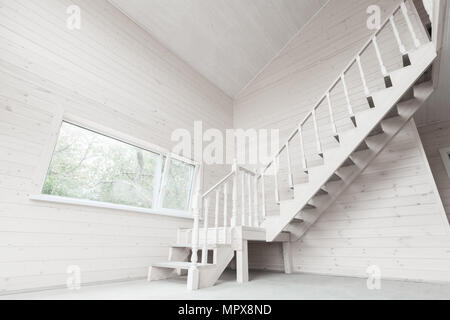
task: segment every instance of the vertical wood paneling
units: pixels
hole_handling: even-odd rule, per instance
[[[374,264],[381,268],[382,277],[391,278],[436,281],[449,281],[450,251],[449,227],[445,218],[417,138],[412,127],[407,127],[392,141],[382,153],[307,233],[302,239],[293,244],[294,271],[366,277],[366,268]],[[292,43],[242,94],[234,104],[235,127],[279,128],[283,142],[335,79],[368,38],[372,32],[366,28],[366,10],[369,5],[377,4],[381,6],[384,18],[400,2],[396,1],[344,1],[332,0]],[[250,264],[252,268],[283,270],[283,262],[279,245],[251,245]],[[389,72],[401,67],[401,56],[394,33],[389,27],[377,37],[383,60]],[[366,100],[357,64],[346,76],[352,108],[357,112],[369,107]],[[382,76],[375,51],[371,47],[361,60],[371,93],[383,88]],[[329,95],[334,108],[338,131],[342,132],[351,126],[347,113],[347,101],[343,90],[339,88]],[[325,150],[337,146],[333,140],[327,101],[318,110],[319,125]],[[316,150],[313,125],[304,128],[306,154],[310,165],[318,165],[322,161],[314,154]],[[405,22],[401,16],[396,16],[395,21],[407,50],[411,50],[414,46]],[[292,149],[295,184],[304,181],[306,177],[302,175],[300,150]],[[279,182],[283,200],[292,197],[286,178]],[[278,214],[278,208],[273,206],[273,197],[267,201],[270,214]],[[420,30],[420,19],[410,11],[412,21],[416,30]],[[287,177],[286,172],[286,163],[281,163],[280,177]],[[425,41],[425,33],[419,32],[420,41]],[[268,183],[268,190],[273,190],[273,181]],[[297,140],[291,144],[301,146]]]
[[[413,138],[414,132],[408,126],[390,144],[382,153],[338,200],[319,220],[300,241],[293,243],[294,270],[298,272],[365,277],[367,267],[377,264],[385,278],[431,281],[450,281],[450,277],[447,272],[450,265],[450,237],[448,233],[448,224],[443,222],[441,209],[422,156],[418,151],[419,147]],[[260,269],[283,270],[283,265],[280,247],[253,245],[250,262],[251,268]],[[441,164],[436,164],[439,159],[436,146],[424,146],[429,154],[432,169],[441,176],[446,176],[445,170]],[[436,178],[442,199],[448,211],[447,179]]]
[[[419,128],[419,132],[424,146],[425,151],[431,167],[438,189],[448,217],[450,218],[450,179],[445,168],[440,153],[438,149],[450,147],[450,121],[426,126]]]
[[[55,127],[60,110],[163,147],[172,149],[171,134],[176,128],[185,128],[192,132],[195,120],[202,120],[205,128],[214,127],[222,130],[232,127],[232,100],[162,46],[105,0],[76,0],[14,1],[0,0],[0,271],[0,292],[65,285],[67,265],[77,265],[81,267],[83,283],[145,277],[149,264],[156,260],[167,259],[169,245],[175,241],[177,227],[191,227],[191,220],[110,210],[31,202],[28,197],[35,189],[33,178],[39,162],[48,155],[47,146]],[[81,7],[82,29],[71,31],[66,28],[66,8],[73,3]],[[221,165],[206,168],[205,188],[215,182],[226,172]]]

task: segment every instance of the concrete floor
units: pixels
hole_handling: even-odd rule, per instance
[[[409,299],[450,299],[450,284],[438,284],[392,281],[385,280],[381,282],[381,290],[367,290],[366,279],[298,274],[287,275],[280,273],[252,271],[250,275],[251,281],[243,285],[235,283],[235,275],[231,272],[226,272],[214,287],[192,292],[186,291],[186,278],[179,278],[149,283],[144,280],[92,286],[86,286],[77,291],[71,291],[66,289],[54,290],[5,296],[0,296],[0,300],[11,299],[36,299],[51,300],[55,299],[70,300],[77,299],[92,300],[101,299],[140,300],[144,299],[183,300],[197,299],[216,300],[260,300],[269,299],[302,300],[319,299],[323,300],[338,299],[393,299],[398,300]]]

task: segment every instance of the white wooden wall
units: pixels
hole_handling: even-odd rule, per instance
[[[379,266],[384,278],[432,281],[450,281],[450,239],[448,222],[437,194],[435,185],[419,141],[416,129],[411,125],[402,131],[370,166],[306,234],[303,239],[293,244],[294,270],[298,272],[365,277],[367,267],[374,265]],[[250,264],[252,268],[261,269],[283,270],[283,261],[280,248],[276,245],[268,246],[257,244],[250,246]],[[437,179],[444,202],[448,203],[445,198],[449,193],[447,180],[442,177]],[[440,160],[433,156],[429,159],[434,169],[446,171],[435,164]],[[429,146],[435,149],[435,145]]]
[[[386,278],[425,280],[450,280],[449,226],[433,180],[418,139],[416,130],[414,126],[404,129],[378,158],[323,216],[301,241],[293,245],[295,271],[365,277],[367,266],[378,265]],[[234,115],[235,127],[279,128],[283,141],[311,109],[313,105],[361,47],[372,32],[366,28],[366,10],[369,5],[378,4],[383,10],[385,17],[399,1],[350,0],[346,1],[332,0],[323,10],[235,102]],[[252,268],[282,270],[283,264],[280,247],[276,245],[252,244],[250,248],[250,264]],[[392,33],[385,33],[380,37],[379,42],[388,70],[395,70],[401,66],[397,48]],[[369,55],[362,60],[372,89],[382,88],[381,75],[373,52],[369,51]],[[362,94],[359,74],[351,71],[348,76],[351,98],[357,111],[368,107]],[[331,99],[338,105],[339,130],[345,130],[350,124],[345,114],[345,104],[342,93],[337,92]],[[324,113],[319,123],[325,146],[332,147],[333,140],[329,135],[329,125]],[[313,155],[316,147],[311,143],[306,146],[309,163],[320,164],[320,159]],[[282,168],[283,183],[282,198],[293,197],[287,187],[287,176]],[[300,174],[301,169],[297,161],[296,178],[297,183],[306,178]],[[416,14],[410,11],[417,30],[420,23]],[[398,24],[403,35],[405,25],[400,18]],[[304,134],[311,139],[313,135],[312,127]],[[298,160],[299,150],[294,150],[293,159]],[[407,47],[411,50],[411,41],[404,37]],[[422,32],[419,37],[424,40],[426,35]],[[271,206],[271,210],[275,213],[276,206]]]
[[[205,126],[223,129],[232,127],[232,100],[144,32],[105,0],[62,0],[18,1],[0,0],[0,292],[65,285],[67,276],[66,269],[69,265],[81,266],[83,283],[144,277],[150,262],[167,258],[167,248],[175,239],[177,227],[191,227],[191,220],[128,212],[32,202],[28,198],[35,190],[34,174],[41,159],[47,157],[47,144],[58,123],[54,121],[61,110],[169,149],[172,145],[170,135],[176,127],[192,130],[194,120],[203,120]],[[81,6],[82,30],[71,31],[66,28],[67,8],[73,4]],[[223,167],[209,167],[205,184],[210,185],[225,173]]]
[[[282,144],[311,109],[373,33],[366,26],[367,15],[366,10],[369,5],[378,4],[382,10],[382,21],[400,2],[390,0],[368,1],[358,1],[354,0],[342,1],[332,0],[291,43],[261,74],[234,103],[234,123],[236,128],[279,129]],[[379,36],[378,40],[386,67],[390,72],[401,67],[401,55],[389,25]],[[376,92],[384,87],[383,79],[373,47],[370,47],[362,57],[362,63],[371,92]],[[365,98],[359,72],[355,63],[346,76],[352,105],[355,113],[369,108]],[[342,86],[338,85],[331,93],[331,97],[338,132],[346,131],[352,126],[349,116]],[[332,135],[327,104],[325,102],[320,105],[317,114],[322,145],[325,149],[338,147]],[[304,128],[306,159],[311,166],[323,163],[317,154],[313,126],[310,118]],[[293,162],[294,183],[300,183],[307,179],[303,172],[300,162],[301,157],[300,144],[297,137],[292,141],[291,150]],[[407,49],[412,49],[413,45],[404,20],[401,14],[396,16],[396,22]],[[285,152],[281,157],[280,176],[280,185],[287,186],[287,161]],[[426,36],[422,29],[419,18],[409,5],[411,18],[421,40],[425,42]],[[270,189],[274,181],[268,178],[268,202],[274,204],[274,194]],[[281,199],[287,199],[292,195],[287,187],[281,190]],[[269,214],[273,214],[277,207],[268,205]]]
[[[445,168],[440,154],[438,149],[450,147],[450,121],[447,121],[419,128],[420,137],[421,137],[436,183],[448,217],[450,218],[450,179]]]
[[[449,226],[436,193],[434,182],[431,177],[414,128],[409,127],[402,132],[351,187],[339,199],[310,231],[302,241],[294,246],[294,263],[296,270],[309,272],[348,275],[367,276],[366,267],[373,265],[379,266],[383,277],[391,278],[434,281],[446,280],[450,282],[448,271],[450,267],[450,245]]]

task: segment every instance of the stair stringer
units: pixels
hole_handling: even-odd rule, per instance
[[[220,246],[216,248],[217,252],[215,254],[216,260],[214,264],[214,268],[201,269],[199,275],[199,283],[198,288],[200,289],[214,286],[217,281],[220,277],[233,258],[234,256],[234,249],[230,246]]]
[[[310,179],[308,183],[304,184],[303,192],[293,200],[282,201],[280,205],[280,215],[275,219],[270,219],[270,224],[266,221],[263,225],[266,229],[266,241],[273,241],[278,234],[283,231],[300,212],[304,224],[297,224],[288,230],[296,237],[301,237],[319,217],[339,196],[373,160],[407,123],[421,106],[433,91],[433,86],[428,84],[418,86],[413,99],[398,104],[402,105],[415,100],[414,111],[409,113],[402,109],[403,114],[398,117],[402,120],[397,130],[388,132],[383,144],[379,148],[369,149],[365,163],[358,163],[352,173],[349,169],[344,170],[346,174],[340,175],[343,181],[336,193],[332,195],[328,195],[328,199],[320,204],[320,208],[309,210],[303,210],[307,204],[326,183],[333,174],[338,172],[343,164],[360,144],[366,140],[372,130],[380,123],[385,123],[389,120],[382,120],[421,76],[431,64],[437,56],[433,45],[430,42],[409,54],[412,65],[391,73],[393,87],[378,92],[372,95],[376,107],[356,115],[357,127],[342,134],[340,147],[332,150],[334,157],[328,157],[325,151],[324,156],[324,165],[310,169],[309,173]],[[387,126],[387,131],[394,128]]]
[[[392,130],[391,133],[385,135],[386,140],[385,145],[376,152],[372,152],[370,156],[366,159],[365,163],[361,163],[352,175],[348,176],[341,184],[338,192],[333,195],[328,202],[323,204],[320,211],[315,213],[302,211],[298,216],[302,217],[304,223],[294,228],[290,228],[291,233],[294,241],[298,241],[319,218],[323,212],[324,212],[338,199],[341,194],[347,190],[354,181],[371,163],[384,149],[392,140],[411,120],[415,113],[423,104],[427,100],[425,99],[409,110],[413,112],[404,113],[400,116],[401,120],[394,124],[387,121],[385,128],[390,128],[387,130]],[[427,88],[423,88],[422,93],[429,97],[433,91],[431,83]],[[394,120],[400,120],[399,118]]]

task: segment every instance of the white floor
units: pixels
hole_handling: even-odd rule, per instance
[[[193,299],[208,299],[221,300],[232,299],[236,300],[291,299],[301,300],[312,299],[410,299],[450,299],[450,284],[438,284],[392,281],[385,280],[381,282],[381,290],[367,290],[366,279],[298,274],[286,275],[281,273],[263,272],[251,272],[251,281],[243,285],[236,284],[234,273],[226,272],[219,282],[214,287],[193,292],[187,292],[185,278],[173,279],[149,283],[144,280],[93,286],[86,286],[77,291],[63,289],[5,296],[0,296],[0,300],[9,299],[43,299],[47,300],[58,299],[68,300],[75,299],[131,299],[135,300],[148,299],[186,300]]]

